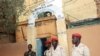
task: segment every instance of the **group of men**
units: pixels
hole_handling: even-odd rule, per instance
[[[46,45],[47,49],[46,51],[45,49],[44,56],[67,56],[64,48],[61,46],[59,44],[58,38],[55,36],[50,36],[52,37],[45,42],[45,47]],[[79,33],[76,33],[72,34],[72,42],[73,46],[72,51],[72,55],[70,56],[90,56],[89,50],[87,46],[81,43],[81,37],[82,37]],[[32,56],[36,56],[35,52],[31,51],[30,45],[28,45],[28,47],[29,51],[26,52],[24,56]],[[31,45],[31,47],[32,47],[32,46]],[[35,55],[33,55],[33,54],[34,54]]]
[[[44,56],[66,56],[66,54],[64,50],[58,43],[58,38],[55,36],[51,36],[51,38],[50,39],[46,41],[45,46],[46,44],[47,50],[44,52]]]

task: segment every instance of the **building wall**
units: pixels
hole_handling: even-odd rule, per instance
[[[56,18],[52,16],[50,17],[41,18],[37,20],[36,21],[36,26],[30,26],[32,27],[28,26],[27,35],[26,33],[27,37],[27,42],[28,44],[32,44],[33,46],[33,50],[35,50],[36,52],[37,47],[35,46],[37,46],[36,42],[38,38],[40,38],[49,37],[51,33],[52,34],[56,34]],[[42,19],[43,19],[43,20],[42,21]]]
[[[83,20],[84,19],[97,17],[97,9],[96,4],[94,0],[63,0],[63,7],[64,13],[67,19],[69,19],[71,21]]]
[[[16,32],[16,42],[25,42],[27,39],[27,26],[25,25],[20,25],[22,26],[18,26]]]
[[[97,17],[97,10],[96,5],[94,1],[95,0],[83,0],[85,1],[81,0],[71,0],[73,1],[67,0],[63,0],[63,10],[65,11],[63,11],[66,17],[70,19],[72,21],[80,20],[90,18]],[[19,18],[19,21],[23,21],[27,20],[30,14],[31,14],[31,10],[40,4],[42,3],[39,3],[40,0],[25,0],[25,2],[26,10],[22,13],[24,14],[25,13],[29,13],[25,15],[21,15]],[[31,38],[29,37],[36,37],[36,29],[35,27],[31,27],[29,28],[28,28],[27,32],[29,33],[25,34],[28,36],[26,37],[31,39],[29,40],[31,41],[26,41],[29,43],[33,43],[31,44],[36,45],[35,42],[36,39],[35,38]],[[69,38],[71,34],[72,33],[75,31],[76,31],[76,29],[78,30],[77,31],[81,32],[81,30],[86,36],[85,31],[82,31],[83,29],[86,30],[91,29],[87,27],[84,28],[78,28],[73,29],[68,29],[68,36]],[[60,44],[64,45],[68,45],[63,43],[67,41],[65,40],[66,38],[65,39],[66,35],[67,34],[62,35],[64,34],[60,34],[57,36],[62,37],[62,36],[65,38],[62,39],[63,38],[58,38],[60,39]],[[62,19],[62,23],[61,20],[58,26],[59,26],[59,30],[61,28],[62,30],[60,31],[64,30],[62,31],[66,31],[63,29],[62,28],[64,28],[60,26],[64,26],[65,27],[64,23],[65,25],[65,23]],[[89,32],[89,37],[91,37],[90,35],[94,33]],[[85,41],[87,45],[88,44],[91,46],[89,43],[91,42],[87,43],[85,40],[84,43]],[[68,44],[69,42],[71,44],[70,40],[71,42],[70,37],[69,40]],[[91,55],[97,56],[96,55],[96,53],[95,55],[93,54]],[[19,38],[22,37],[24,36],[20,36]],[[95,32],[98,31],[97,29]],[[61,42],[62,41],[64,40],[64,42]],[[92,51],[92,53],[93,53],[95,52]],[[35,32],[33,32],[34,30]],[[84,39],[86,39],[85,37]],[[90,39],[92,38],[88,38]],[[44,0],[41,0],[42,1]]]
[[[40,21],[37,22],[36,27],[37,34],[37,38],[39,37],[43,38],[41,37],[47,37],[51,35],[49,34],[57,35],[56,20],[55,16],[50,16],[52,17],[41,18]],[[44,20],[41,20],[42,19]]]
[[[100,17],[100,0],[93,0],[96,2],[97,12],[97,16]]]
[[[100,38],[100,24],[96,25],[94,25],[82,27],[70,29],[67,30],[68,38],[69,47],[70,53],[71,55],[71,50],[72,46],[71,37],[73,33],[80,33],[82,36],[82,40],[81,41],[89,47],[90,51],[90,55],[93,56],[99,56],[100,55],[99,50],[100,52],[100,44],[99,46]]]
[[[19,19],[19,22],[24,21],[26,21],[29,17],[32,12],[33,8],[34,9],[40,4],[44,2],[44,0],[24,0],[24,6],[25,10],[22,12],[22,16],[21,14],[18,19]]]
[[[11,42],[11,41],[8,36],[7,34],[1,34],[0,37],[0,44],[12,43]],[[10,35],[9,36],[13,38],[15,38]]]

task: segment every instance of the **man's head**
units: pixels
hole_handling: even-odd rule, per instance
[[[51,36],[52,42],[52,44],[55,48],[58,44],[58,38],[55,36]]]
[[[81,37],[82,36],[78,33],[74,33],[73,35],[72,33],[72,42],[73,44],[77,44],[80,43]]]
[[[45,42],[45,46],[48,48],[51,47],[51,40],[50,39]]]
[[[28,50],[31,51],[32,47],[32,45],[30,43],[28,46]]]

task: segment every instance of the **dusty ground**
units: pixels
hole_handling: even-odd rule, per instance
[[[27,45],[24,41],[24,43],[12,43],[4,44],[0,44],[0,56],[23,56],[24,53],[27,49]]]

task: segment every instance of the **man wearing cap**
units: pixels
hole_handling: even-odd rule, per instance
[[[44,56],[51,56],[51,40],[50,39],[45,42],[45,47],[46,45],[47,49],[46,51],[45,49]]]
[[[58,38],[55,36],[51,36],[52,44],[51,50],[52,54],[51,56],[66,56],[66,54],[64,50],[58,43]]]
[[[75,33],[73,34],[72,35],[72,42],[74,46],[73,47],[72,52],[72,56],[90,56],[89,50],[87,46],[81,43],[81,35],[79,33]]]

